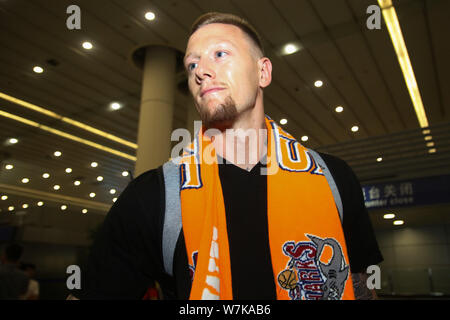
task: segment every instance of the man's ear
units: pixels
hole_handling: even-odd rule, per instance
[[[261,88],[264,88],[271,84],[272,76],[272,64],[269,58],[265,57],[263,57],[258,61],[259,75],[259,84]]]

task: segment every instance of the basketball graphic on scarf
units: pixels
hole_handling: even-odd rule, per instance
[[[295,272],[291,270],[287,269],[280,273],[278,277],[278,281],[280,285],[283,289],[289,290],[295,288],[295,287],[297,283],[297,276]]]

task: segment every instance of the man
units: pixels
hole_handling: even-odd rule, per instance
[[[79,299],[141,299],[152,280],[160,282],[165,298],[192,299],[369,299],[376,296],[366,287],[366,267],[382,260],[362,197],[361,188],[353,172],[341,159],[321,154],[333,176],[343,202],[343,217],[341,221],[335,200],[317,158],[268,117],[264,113],[263,89],[271,83],[272,63],[264,54],[260,39],[253,27],[240,18],[229,14],[211,13],[202,16],[194,23],[184,59],[190,90],[203,123],[193,142],[176,162],[176,179],[179,183],[174,198],[169,187],[172,177],[160,168],[146,172],[129,184],[107,215],[99,238],[94,244],[87,269],[82,278],[82,291],[72,293]],[[168,269],[173,269],[173,277],[168,276],[165,232],[172,201],[177,203],[182,225]]]
[[[36,279],[35,281],[36,271],[36,267],[34,264],[30,263],[21,263],[20,266],[20,270],[21,270],[27,275],[29,279],[29,283],[27,291],[23,297],[21,297],[25,300],[39,300],[39,294],[40,290],[39,287],[39,283]]]
[[[23,248],[17,244],[11,244],[6,246],[1,257],[0,274],[0,300],[15,300],[22,299],[26,293],[29,285],[29,280],[26,274],[19,269],[19,261],[23,251]]]

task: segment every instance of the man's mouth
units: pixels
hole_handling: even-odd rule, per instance
[[[223,90],[226,88],[218,87],[210,87],[212,88],[207,88],[202,90],[200,94],[200,96],[201,98],[206,95],[210,93],[216,92],[219,91]]]

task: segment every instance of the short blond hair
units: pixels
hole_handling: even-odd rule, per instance
[[[232,14],[226,13],[214,12],[210,12],[200,16],[193,24],[191,28],[190,36],[194,33],[200,28],[207,25],[215,23],[228,24],[233,25],[241,29],[250,39],[262,55],[264,55],[264,50],[261,39],[258,33],[254,27],[246,20],[238,16]]]

